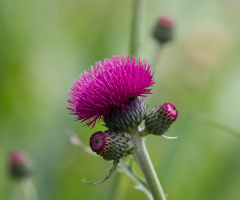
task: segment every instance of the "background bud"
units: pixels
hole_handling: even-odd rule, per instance
[[[11,176],[16,179],[21,179],[26,178],[30,176],[32,172],[32,164],[29,158],[26,154],[25,152],[21,151],[16,151],[12,153],[11,152],[9,159],[9,171]]]
[[[170,126],[176,119],[178,115],[178,113],[175,107],[172,103],[164,103],[164,104],[155,108],[151,111],[147,113],[147,115],[145,119],[145,127],[148,132],[155,135],[162,135],[168,130]]]
[[[144,102],[140,99],[137,97],[133,97],[135,98],[128,99],[130,100],[123,105],[125,106],[119,107],[117,110],[116,108],[109,112],[107,116],[104,117],[104,121],[106,125],[111,132],[116,132],[120,133],[125,132],[130,133],[135,132],[143,120],[146,111],[146,107]]]
[[[173,37],[173,31],[174,23],[172,19],[170,17],[166,16],[161,16],[163,17],[158,18],[158,20],[155,27],[153,34],[156,40],[163,44],[164,43],[171,41]]]
[[[105,132],[100,131],[93,134],[90,139],[90,145],[91,149],[99,155],[103,157],[106,160],[110,160],[108,161],[114,160],[118,160],[129,153],[129,145],[128,143],[130,139],[124,134],[112,133],[107,131]]]

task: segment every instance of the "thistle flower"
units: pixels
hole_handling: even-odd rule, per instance
[[[9,171],[11,176],[16,179],[21,179],[26,178],[30,176],[32,171],[32,164],[30,160],[26,154],[25,152],[21,151],[16,151],[12,153],[11,154],[9,158]]]
[[[94,126],[96,122],[102,118],[107,116],[112,110],[127,107],[126,103],[135,97],[144,97],[148,94],[151,94],[151,90],[149,87],[153,85],[153,75],[150,70],[150,65],[144,60],[139,59],[135,63],[135,57],[131,55],[131,58],[122,56],[113,56],[112,59],[105,59],[104,62],[99,61],[99,62],[95,64],[95,69],[92,65],[90,71],[83,74],[74,82],[71,88],[71,92],[69,94],[70,98],[67,100],[71,106],[66,109],[70,109],[70,114],[77,116],[76,119],[86,123],[87,126]]]
[[[153,34],[156,40],[163,44],[172,40],[173,36],[173,32],[174,24],[173,20],[170,17],[166,16],[161,16],[163,17],[159,17],[154,30]]]
[[[114,160],[118,160],[129,153],[130,152],[130,148],[129,143],[130,140],[126,135],[122,134],[112,133],[108,131],[105,132],[99,131],[93,134],[90,139],[90,145],[91,149],[99,155],[103,157],[106,160],[110,160],[108,161]]]
[[[145,127],[148,132],[151,133],[155,135],[163,135],[169,128],[172,123],[177,119],[178,113],[175,106],[171,103],[164,103],[164,104],[155,108],[147,114],[146,118],[145,119]]]

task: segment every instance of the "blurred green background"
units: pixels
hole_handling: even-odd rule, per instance
[[[87,181],[98,181],[105,177],[107,170],[111,168],[111,163],[104,161],[100,158],[90,156],[71,145],[65,131],[70,128],[87,144],[92,133],[105,128],[100,124],[93,129],[85,127],[78,121],[73,121],[74,117],[69,115],[66,109],[69,89],[75,79],[97,61],[116,55],[128,55],[132,9],[132,1],[126,0],[117,1],[107,0],[49,0],[0,0],[0,170],[0,200],[25,200],[24,195],[18,183],[10,179],[7,173],[7,160],[10,152],[20,149],[26,151],[31,157],[35,165],[33,180],[40,200],[87,200],[100,199],[104,200],[147,199],[143,193],[134,189],[134,183],[124,175],[116,173],[105,183],[97,186],[84,184],[81,180],[81,171]],[[153,94],[145,98],[150,108],[169,101],[175,104],[179,112],[179,117],[166,135],[178,136],[178,140],[167,140],[162,137],[148,136],[147,147],[165,192],[169,200],[213,200],[240,199],[240,139],[224,129],[208,123],[211,118],[240,133],[240,23],[240,1],[234,0],[194,0],[163,1],[149,0],[146,4],[146,8],[143,35],[144,39],[140,55],[153,65],[156,83],[153,88]],[[175,18],[176,26],[175,40],[164,47],[157,66],[152,59],[158,47],[151,34],[157,17],[166,14]]]

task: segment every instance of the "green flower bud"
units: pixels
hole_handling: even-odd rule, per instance
[[[27,178],[31,175],[32,171],[32,164],[29,158],[25,153],[26,152],[20,151],[16,151],[12,153],[9,158],[9,171],[11,176],[16,179],[20,179]]]
[[[105,131],[105,132],[100,131],[93,134],[90,139],[90,145],[91,149],[106,160],[118,160],[126,155],[130,153],[130,147],[129,143],[130,139],[127,135],[118,133]]]
[[[144,102],[140,99],[138,97],[134,97],[134,98],[129,99],[129,101],[122,106],[117,109],[116,108],[110,111],[107,116],[104,117],[104,121],[109,130],[112,132],[123,133],[121,132],[131,133],[137,131],[138,126],[140,125],[144,117],[146,111],[146,107]]]
[[[163,44],[172,40],[173,36],[173,32],[174,24],[173,20],[169,17],[165,16],[163,16],[159,18],[156,24],[153,34],[156,40],[162,44]]]
[[[145,127],[148,132],[155,135],[163,135],[169,128],[172,123],[177,119],[178,113],[175,107],[172,103],[164,103],[164,104],[155,108],[151,111],[147,113],[145,120]]]

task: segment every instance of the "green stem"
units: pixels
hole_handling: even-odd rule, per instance
[[[131,134],[132,140],[136,147],[138,147],[134,150],[133,154],[136,161],[143,173],[144,177],[145,177],[148,184],[150,190],[153,196],[154,200],[166,200],[166,198],[163,190],[152,163],[146,148],[144,138],[140,136],[139,132],[138,132],[134,134]]]
[[[153,53],[153,57],[151,61],[153,68],[154,70],[155,68],[155,74],[157,70],[161,68],[158,67],[158,65],[160,62],[160,61],[164,47],[165,47],[165,45],[157,43],[155,48],[156,48],[154,52]]]
[[[144,15],[143,13],[145,5],[144,6],[145,0],[133,0],[133,11],[131,27],[130,44],[130,49],[129,51],[130,55],[134,55],[137,56],[139,47],[142,40],[141,37],[142,37],[143,29],[143,21]]]

